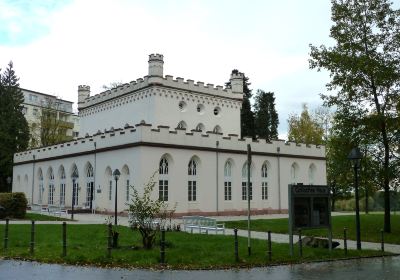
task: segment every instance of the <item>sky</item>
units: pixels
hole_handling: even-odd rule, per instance
[[[308,62],[310,49],[309,44],[330,46],[334,43],[329,37],[329,30],[332,24],[330,17],[330,0],[197,0],[145,0],[141,1],[117,0],[54,0],[0,0],[0,68],[5,68],[9,61],[13,61],[16,73],[20,78],[20,87],[53,95],[76,103],[78,85],[89,85],[93,95],[103,91],[101,86],[116,82],[129,82],[148,74],[148,55],[152,53],[164,54],[164,74],[222,86],[228,81],[232,69],[238,69],[248,77],[254,94],[259,89],[274,92],[280,121],[279,137],[285,140],[287,132],[287,120],[290,114],[300,114],[304,102],[311,110],[321,105],[320,93],[327,93],[325,85],[329,80],[329,73],[309,69]]]

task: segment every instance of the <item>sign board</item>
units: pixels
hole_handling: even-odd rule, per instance
[[[301,184],[293,185],[288,185],[289,205],[289,225],[290,245],[291,255],[293,255],[293,232],[300,229],[325,228],[329,229],[329,243],[331,248],[331,204],[330,191],[328,186],[322,185],[305,185]]]

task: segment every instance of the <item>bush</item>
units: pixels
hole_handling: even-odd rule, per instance
[[[0,211],[0,219],[9,218],[16,218],[21,219],[25,217],[27,205],[27,200],[24,193],[18,192],[14,193],[0,193],[0,206],[4,207],[3,211]]]

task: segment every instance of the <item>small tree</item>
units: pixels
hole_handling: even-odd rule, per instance
[[[141,196],[136,188],[132,186],[133,192],[131,196],[131,203],[128,203],[129,209],[129,224],[132,229],[138,229],[142,237],[142,244],[145,249],[151,249],[154,244],[157,232],[162,228],[164,228],[168,216],[175,211],[175,207],[171,210],[168,209],[168,203],[158,199],[152,199],[151,195],[154,189],[156,183],[154,178],[157,173],[156,171],[150,178],[150,179],[144,186],[143,196],[142,194]]]

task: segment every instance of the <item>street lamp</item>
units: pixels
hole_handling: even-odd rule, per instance
[[[113,174],[115,181],[115,187],[116,185],[115,192],[115,220],[114,224],[117,225],[117,182],[120,176],[120,171],[117,169],[115,169],[113,173]]]
[[[75,187],[76,181],[78,178],[77,168],[76,170],[75,168],[71,176],[73,184],[72,187],[72,205],[71,216],[71,220],[75,219],[74,218],[74,210],[75,194]]]
[[[358,181],[358,170],[360,167],[360,162],[362,158],[362,155],[359,148],[353,148],[348,156],[348,159],[352,161],[353,163],[355,178],[354,182],[355,194],[356,214],[356,234],[357,246],[357,250],[361,250],[360,229],[360,225],[359,206],[359,202]]]
[[[8,188],[8,192],[11,192],[11,186],[10,188],[12,180],[11,177],[7,177],[6,182],[7,180]]]

